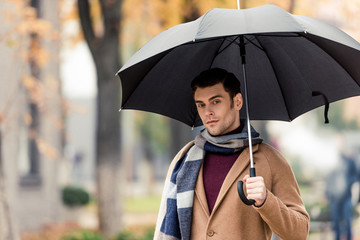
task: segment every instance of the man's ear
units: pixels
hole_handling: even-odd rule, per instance
[[[238,110],[240,110],[241,109],[243,105],[243,100],[242,95],[243,94],[239,93],[235,95],[234,100],[234,107]]]

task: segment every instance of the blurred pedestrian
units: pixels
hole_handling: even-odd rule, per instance
[[[335,240],[340,240],[342,236],[346,235],[346,239],[352,239],[352,220],[353,216],[352,193],[352,186],[358,179],[356,166],[354,156],[348,151],[341,151],[340,156],[340,161],[338,165],[329,175],[327,179],[327,183],[326,194],[328,198],[329,202],[332,223],[332,227],[335,235]]]
[[[75,152],[72,161],[72,171],[73,181],[74,179],[75,183],[80,184],[80,183],[82,179],[82,168],[84,157],[84,155],[82,151],[80,150]]]
[[[191,84],[196,107],[205,129],[196,136],[195,140],[186,145],[177,155],[170,166],[166,181],[154,239],[191,239],[200,240],[209,238],[230,240],[247,239],[271,239],[272,232],[283,239],[302,240],[307,238],[309,226],[309,217],[303,204],[295,177],[289,165],[279,152],[263,142],[253,127],[251,133],[253,144],[254,161],[256,165],[258,177],[249,177],[249,159],[248,136],[246,122],[240,120],[240,113],[243,103],[239,80],[234,75],[222,69],[217,68],[205,71],[193,80]],[[240,199],[237,192],[237,184],[238,180],[244,180],[246,187],[247,198],[255,200],[254,206],[247,206]]]

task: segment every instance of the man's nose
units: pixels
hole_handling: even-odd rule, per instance
[[[213,110],[211,106],[206,106],[205,109],[205,115],[208,116],[214,115],[214,114]]]

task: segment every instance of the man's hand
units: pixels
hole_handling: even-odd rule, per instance
[[[262,206],[266,199],[267,195],[266,196],[267,193],[266,188],[263,177],[259,176],[255,177],[251,177],[248,175],[246,175],[243,179],[243,180],[246,184],[247,196],[248,199],[252,199],[255,200],[255,206],[259,207]]]

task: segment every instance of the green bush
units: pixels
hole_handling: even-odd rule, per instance
[[[82,206],[88,204],[90,200],[90,196],[88,192],[82,188],[78,187],[71,186],[67,186],[62,189],[62,197],[63,203],[67,206],[71,207],[78,206]]]
[[[154,234],[154,226],[149,228],[144,229],[140,230],[141,234],[139,235],[138,231],[130,230],[125,230],[121,232],[113,238],[110,239],[113,240],[153,240]],[[93,231],[87,230],[75,230],[68,233],[68,234],[61,237],[61,240],[104,240],[106,239],[99,234]]]
[[[126,230],[119,233],[113,240],[153,240],[154,234],[154,227],[150,227],[150,228],[145,229],[145,233],[144,231],[143,234],[139,236],[140,235],[135,235],[132,231]]]
[[[132,232],[128,231],[124,231],[120,233],[115,237],[115,239],[113,240],[138,240],[138,239]]]
[[[69,234],[62,237],[61,240],[104,240],[104,238],[100,235],[94,232],[90,231],[82,230],[78,230],[80,231],[76,231],[72,232]]]
[[[143,240],[153,240],[154,236],[154,230],[156,229],[152,228],[148,228],[145,233],[142,239]]]

